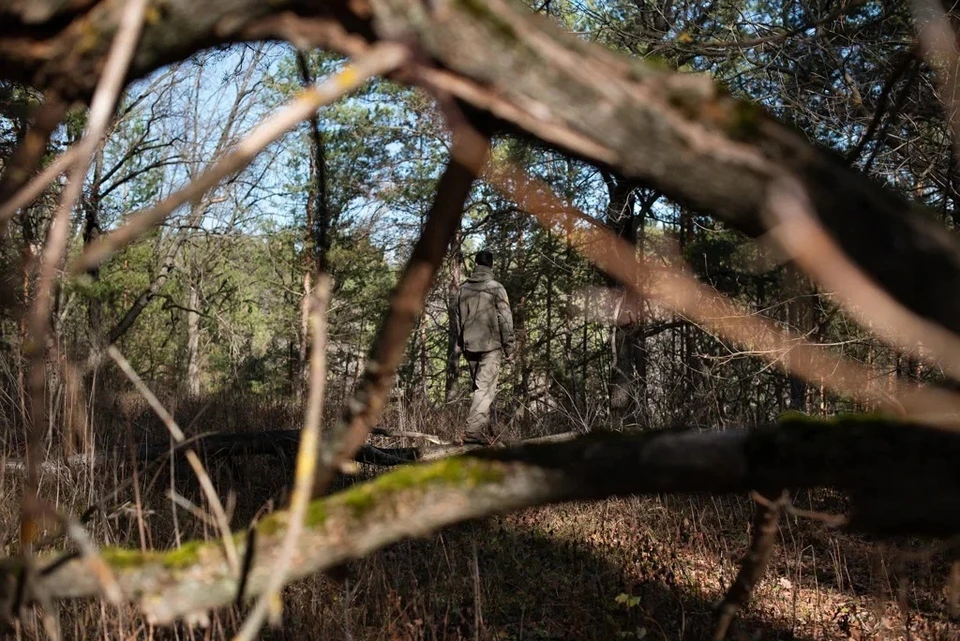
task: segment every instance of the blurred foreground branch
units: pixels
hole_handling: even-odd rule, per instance
[[[852,509],[847,528],[875,533],[949,536],[960,532],[960,480],[955,463],[960,455],[960,434],[877,419],[841,419],[828,423],[793,418],[776,426],[727,432],[678,430],[644,433],[595,433],[562,442],[477,451],[427,464],[407,465],[370,481],[310,503],[289,581],[362,557],[399,540],[426,535],[458,522],[544,504],[645,493],[681,492],[738,493],[769,487],[801,488],[828,487],[849,493]],[[230,570],[218,541],[195,541],[167,553],[106,549],[101,554],[113,571],[126,600],[138,601],[149,619],[160,623],[193,616],[235,601],[239,577]],[[288,525],[288,514],[280,511],[258,522],[255,536],[235,535],[236,546],[243,555],[248,541],[255,540],[252,565],[244,586],[247,597],[263,593]],[[57,563],[48,558],[36,584],[26,586],[28,598],[40,593],[52,598],[97,596],[101,587],[82,563],[72,559]],[[12,586],[21,561],[9,558],[0,563],[0,585]]]

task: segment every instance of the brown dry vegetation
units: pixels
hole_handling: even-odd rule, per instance
[[[709,639],[715,622],[713,608],[733,580],[749,539],[752,502],[746,497],[680,496],[630,498],[549,506],[464,524],[423,540],[403,542],[332,573],[291,584],[284,591],[283,627],[264,629],[263,639]],[[737,639],[960,639],[960,626],[949,621],[945,583],[949,566],[943,554],[929,554],[929,540],[873,541],[837,531],[808,518],[783,518],[775,557],[731,637]],[[107,545],[167,549],[180,540],[217,537],[216,529],[180,508],[170,502],[171,469],[163,464],[138,475],[138,491],[128,489],[89,524],[92,536]],[[60,614],[65,639],[231,639],[250,605],[214,612],[209,626],[150,627],[134,609],[85,600],[63,602]],[[293,462],[267,456],[205,461],[238,530],[287,500]],[[224,395],[215,398],[180,402],[174,414],[184,427],[198,415],[191,432],[198,433],[210,426],[232,425],[238,432],[295,425],[301,409],[291,404]],[[98,413],[99,448],[124,443],[127,432],[133,441],[163,442],[167,435],[144,402],[135,397],[118,397]],[[129,465],[46,475],[42,491],[64,509],[79,513],[130,474]],[[393,403],[386,412],[385,426],[414,425],[445,438],[461,406],[434,411]],[[792,503],[802,509],[842,513],[844,499],[825,491],[796,493]],[[175,491],[198,506],[206,504],[187,466],[173,470]],[[9,533],[3,554],[15,554],[19,509],[10,499],[0,515],[0,529]],[[35,618],[27,615],[10,638],[43,638]],[[22,492],[20,475],[8,472],[1,478],[3,496],[16,497]],[[570,429],[571,424],[522,425],[524,434]],[[519,425],[511,425],[502,438],[515,438]],[[374,468],[363,468],[358,479],[378,473]],[[408,446],[410,440],[379,440]]]

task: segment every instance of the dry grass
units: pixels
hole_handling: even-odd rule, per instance
[[[752,506],[746,497],[671,496],[634,498],[546,507],[459,526],[430,538],[401,543],[334,573],[295,583],[284,590],[283,629],[264,630],[264,639],[633,639],[700,639],[710,637],[712,608],[736,573],[737,563],[748,542]],[[897,565],[900,552],[927,549],[930,543],[918,540],[874,541],[832,531],[817,522],[791,518],[782,525],[780,542],[770,569],[734,632],[738,639],[960,639],[960,626],[948,622],[946,593],[947,560],[935,554]],[[127,491],[89,528],[98,544],[170,548],[179,539],[218,536],[213,527],[171,503],[167,493],[171,488],[199,506],[205,505],[191,473],[163,466],[154,472],[138,474],[138,492]],[[60,613],[65,639],[229,639],[247,611],[218,611],[209,629],[149,628],[131,607],[121,610],[87,601],[64,604]],[[263,457],[246,461],[209,461],[210,472],[232,514],[232,527],[239,529],[264,510],[284,503],[293,466]],[[301,412],[290,404],[231,396],[180,402],[172,411],[190,434],[228,425],[240,431],[297,426]],[[97,413],[98,448],[131,440],[166,439],[164,429],[138,400],[124,396]],[[65,509],[80,511],[131,472],[123,465],[113,477],[84,471],[43,478],[43,495]],[[432,410],[421,403],[396,403],[386,413],[384,426],[436,433],[449,439],[459,406]],[[18,500],[8,500],[0,508],[5,555],[16,551]],[[842,511],[843,499],[823,492],[794,495],[797,508]],[[9,474],[0,477],[0,486],[6,497],[21,496],[21,477]],[[27,619],[9,638],[41,638],[37,623]],[[504,437],[513,438],[523,430],[542,431],[547,427],[510,425]],[[555,426],[558,432],[576,425]]]

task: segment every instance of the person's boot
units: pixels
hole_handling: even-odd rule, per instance
[[[489,446],[489,440],[482,433],[469,431],[464,434],[462,441],[463,445],[474,445]]]

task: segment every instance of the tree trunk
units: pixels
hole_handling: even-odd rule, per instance
[[[103,169],[103,148],[101,144],[98,148],[94,161],[94,173],[88,196],[83,203],[84,223],[83,244],[86,246],[96,241],[100,236],[102,232],[100,224],[100,212],[101,204],[100,191]],[[88,324],[92,340],[101,335],[102,329],[102,302],[98,296],[90,296],[87,301],[87,312]],[[99,268],[95,268],[88,273],[93,282],[99,281]]]
[[[189,287],[187,319],[188,338],[187,345],[188,356],[187,389],[190,396],[199,397],[201,390],[200,342],[200,283],[192,279]]]
[[[293,388],[299,393],[303,391],[307,375],[308,361],[309,331],[309,314],[310,294],[312,287],[312,274],[309,266],[303,268],[300,325],[299,337],[298,366],[292,374]],[[310,208],[308,204],[308,226],[309,224]]]
[[[812,327],[811,302],[803,284],[803,276],[799,269],[793,262],[786,267],[786,272],[787,320],[788,327],[800,335],[805,335]],[[788,377],[789,385],[789,409],[806,412],[806,405],[807,385],[805,380],[790,373]],[[788,371],[792,371],[789,366],[789,355],[785,363]]]
[[[450,402],[455,399],[458,391],[460,360],[460,353],[457,347],[459,316],[458,300],[460,287],[463,281],[463,259],[461,249],[462,234],[459,233],[453,244],[454,248],[449,264],[450,273],[448,282],[447,295],[448,338],[447,345],[445,383],[445,402]]]
[[[429,367],[429,361],[427,327],[426,318],[424,314],[420,319],[419,332],[420,344],[419,349],[420,383],[418,392],[422,395],[422,400],[429,404],[430,399],[429,394],[429,380],[430,376]]]
[[[545,361],[546,383],[547,388],[549,391],[553,375],[552,365],[553,361],[552,342],[553,308],[553,294],[555,270],[548,267],[546,277],[546,318],[545,335],[546,357]],[[548,229],[544,231],[547,235],[547,247],[548,255],[552,255],[553,246],[551,231]]]
[[[622,285],[608,278],[607,285],[617,291],[619,301],[613,321],[614,339],[612,349],[609,395],[612,415],[620,419],[634,418],[645,404],[645,391],[641,394],[640,379],[646,377],[646,351],[642,334],[644,329],[643,302],[640,297],[630,296]],[[640,187],[637,183],[618,176],[605,174],[609,197],[607,224],[617,235],[635,249],[638,239],[638,229],[642,228],[643,218],[654,202],[645,202],[637,220],[635,191]]]
[[[694,401],[692,407],[697,405],[697,396],[702,382],[698,376],[699,368],[699,358],[697,354],[697,328],[687,323],[682,329],[682,351],[684,402]],[[679,242],[681,255],[685,255],[687,249],[694,239],[693,213],[687,208],[683,207],[680,211],[680,237]]]
[[[306,209],[306,218],[304,227],[303,296],[301,308],[300,341],[299,355],[300,359],[300,384],[296,386],[301,392],[307,382],[309,359],[309,302],[314,274],[328,271],[330,236],[332,221],[327,188],[327,170],[325,142],[318,119],[315,114],[310,120],[311,151],[310,158],[310,176]],[[298,51],[296,57],[298,70],[302,84],[305,88],[313,85],[314,81],[309,62],[303,52]]]

